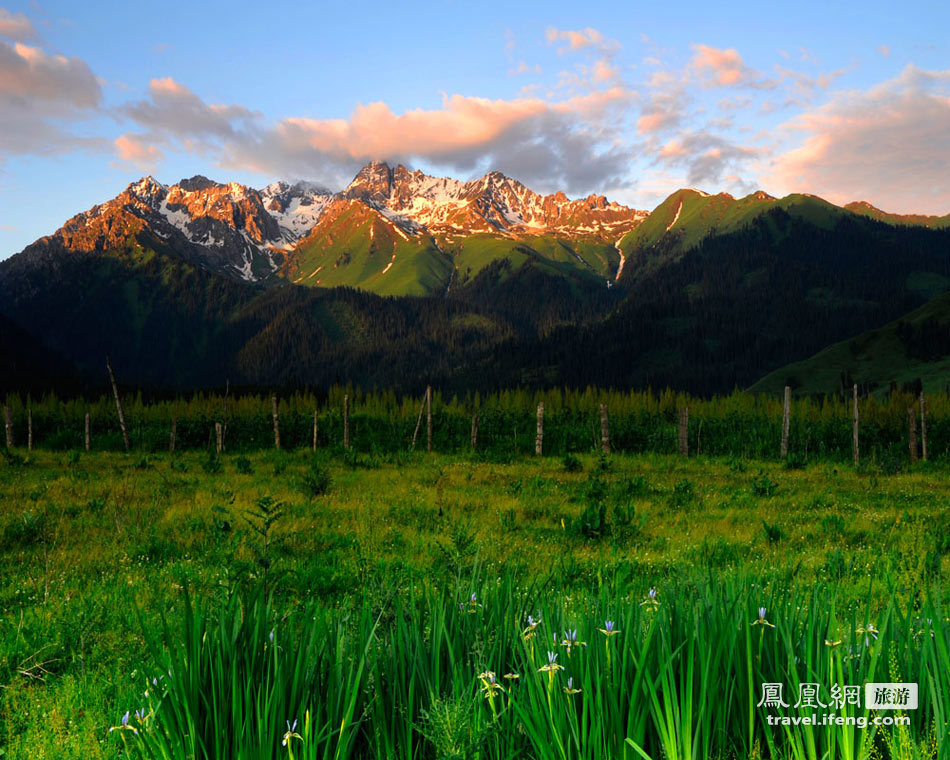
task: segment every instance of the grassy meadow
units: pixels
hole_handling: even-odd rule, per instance
[[[551,457],[347,453],[334,447],[317,451],[141,453],[12,450],[0,463],[0,744],[5,758],[230,757],[627,758],[945,758],[950,691],[948,604],[942,595],[948,573],[950,486],[945,462],[921,462],[898,473],[825,461],[802,466],[733,457],[581,454]],[[764,710],[755,707],[763,681],[808,682],[919,681],[922,697],[909,728],[767,727]]]

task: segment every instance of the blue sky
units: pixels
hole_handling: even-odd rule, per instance
[[[794,191],[812,192],[839,203],[862,198],[893,212],[950,213],[950,3],[749,3],[581,3],[449,3],[415,4],[195,3],[183,6],[97,3],[0,2],[0,259],[55,229],[73,214],[111,197],[146,172],[167,183],[198,173],[260,187],[275,179],[312,179],[337,190],[367,159],[378,158],[463,178],[498,168],[540,191],[566,190],[572,197],[594,192],[648,209],[681,185],[742,195],[760,187],[776,195]]]

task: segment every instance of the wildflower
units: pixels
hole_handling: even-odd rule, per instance
[[[586,642],[578,640],[577,635],[577,629],[569,629],[564,632],[564,638],[561,645],[566,647],[568,656],[570,656],[573,647],[578,646],[586,646]]]
[[[475,613],[478,608],[483,607],[477,600],[476,593],[473,592],[465,606],[466,606],[469,613]]]
[[[487,699],[494,718],[497,720],[498,714],[495,702],[495,698],[501,692],[505,690],[496,682],[495,673],[491,671],[485,671],[478,676],[483,685],[481,690]]]
[[[657,595],[657,592],[655,588],[650,588],[646,599],[639,604],[642,606],[646,606],[654,610],[660,606],[660,602],[656,599]]]
[[[606,637],[604,642],[608,669],[611,667],[611,654],[609,645],[611,637],[620,633],[619,629],[615,628],[614,621],[609,620],[605,622],[605,627],[598,630]]]
[[[760,625],[770,627],[776,627],[766,619],[766,615],[767,609],[764,607],[758,607],[758,617],[752,624],[753,626]]]
[[[494,672],[490,671],[486,671],[478,675],[483,685],[482,690],[485,694],[486,698],[491,698],[497,695],[498,691],[503,691],[501,685],[496,682],[496,676]]]
[[[506,673],[503,677],[506,679],[511,680],[516,680],[520,678],[520,675],[516,673],[510,672]]]
[[[878,637],[879,630],[875,627],[873,623],[867,623],[864,627],[860,627],[855,630],[857,634],[865,636],[865,646],[870,646],[870,637],[874,637],[875,641]]]
[[[832,641],[826,638],[824,642],[827,647],[832,648],[839,646],[842,642],[839,640]]]
[[[130,711],[127,711],[121,719],[119,726],[110,727],[109,732],[126,730],[131,731],[135,734],[139,733],[138,729],[129,723],[130,715]]]
[[[295,719],[292,724],[288,719],[286,722],[287,730],[284,735],[282,741],[282,746],[288,746],[291,740],[295,738],[303,742],[303,738],[297,731],[297,727],[298,721]]]
[[[522,635],[525,641],[529,640],[535,636],[535,629],[539,626],[542,621],[541,618],[536,619],[529,615],[528,618],[528,622],[527,626],[522,633]]]
[[[563,689],[566,694],[571,695],[581,693],[582,689],[578,688],[574,688],[573,683],[573,678],[569,677],[567,682],[567,686]]]
[[[553,673],[564,668],[556,662],[557,653],[549,651],[547,654],[548,658],[548,664],[539,668],[539,672]]]
[[[607,620],[609,621],[605,621],[605,627],[598,630],[609,638],[620,633],[620,630],[615,628],[614,621]]]

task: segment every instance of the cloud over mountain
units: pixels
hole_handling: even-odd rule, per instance
[[[124,113],[148,131],[156,151],[170,142],[185,149],[214,155],[222,165],[284,176],[345,177],[366,160],[424,161],[464,172],[490,165],[544,186],[562,185],[572,192],[585,192],[616,180],[624,168],[624,151],[609,142],[613,131],[609,117],[628,107],[632,94],[618,86],[555,102],[535,97],[492,99],[459,95],[445,96],[439,109],[413,109],[397,114],[385,101],[358,105],[348,119],[285,118],[271,124],[243,105],[211,105],[171,78],[151,81],[148,99],[125,105]]]
[[[781,130],[805,142],[779,155],[766,170],[766,181],[780,192],[802,191],[822,194],[836,202],[863,199],[888,206],[889,211],[945,214],[950,208],[950,70],[930,71],[909,64],[899,75],[868,90],[841,92],[825,105],[798,115],[784,124]]]

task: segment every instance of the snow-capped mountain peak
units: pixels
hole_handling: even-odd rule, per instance
[[[544,196],[496,170],[469,181],[433,176],[403,166],[374,161],[364,165],[345,189],[337,194],[318,184],[305,181],[272,183],[259,190],[234,182],[220,183],[198,174],[167,186],[149,175],[131,184],[114,199],[74,217],[50,239],[77,250],[103,250],[117,245],[124,235],[152,235],[185,259],[212,270],[253,281],[272,278],[295,247],[315,229],[329,208],[340,212],[342,204],[362,204],[385,218],[395,229],[397,237],[429,235],[437,246],[470,234],[485,233],[510,237],[547,232],[564,236],[592,236],[612,241],[641,222],[646,213],[608,202],[600,195],[572,201],[562,192]]]

